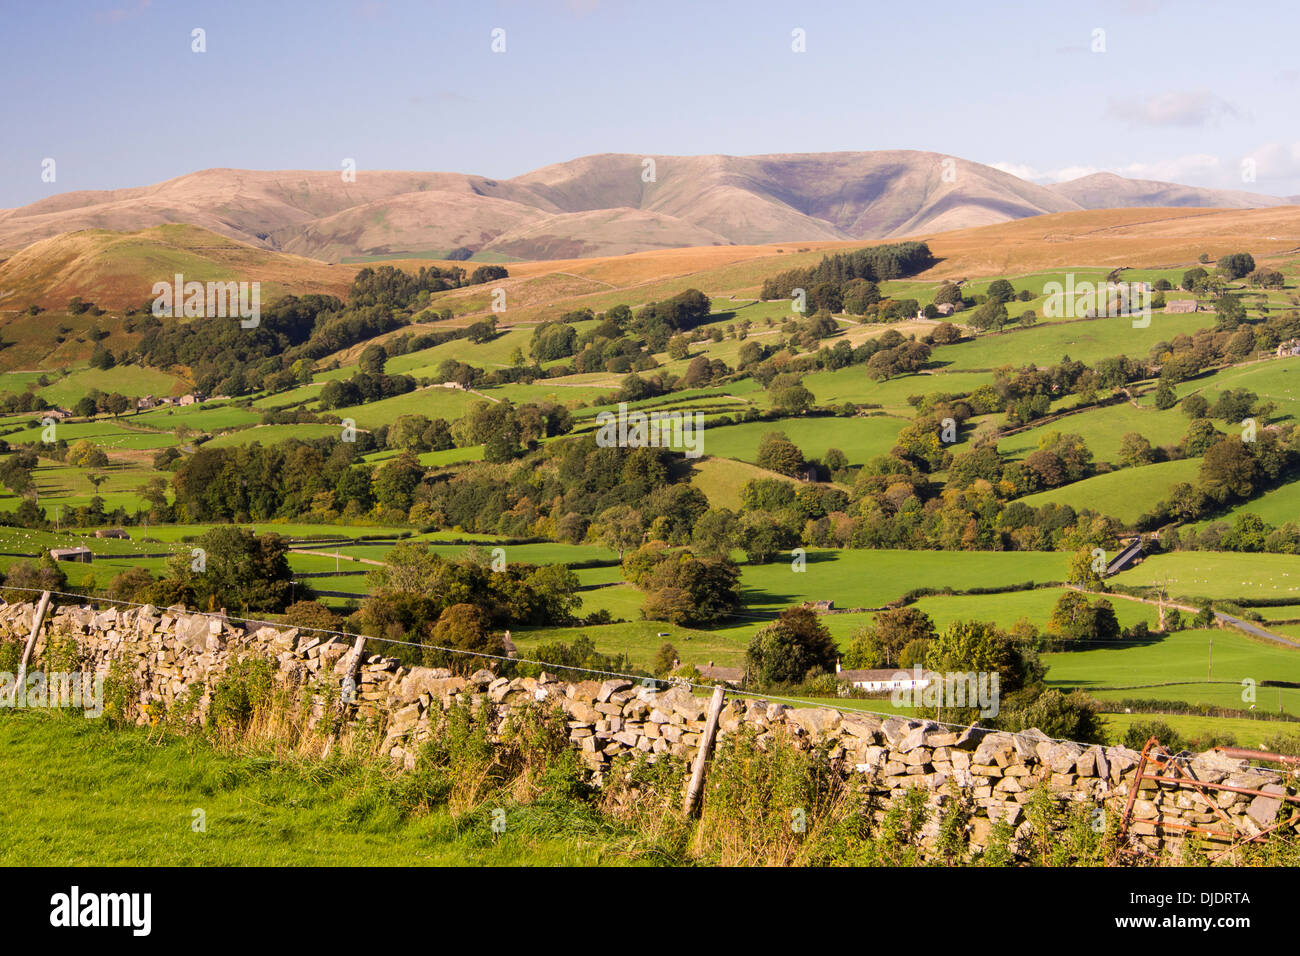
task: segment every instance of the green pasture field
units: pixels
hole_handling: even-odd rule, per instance
[[[1287,522],[1300,523],[1300,479],[1267,491],[1258,497],[1235,505],[1224,513],[1197,523],[1193,527],[1200,529],[1211,523],[1222,522],[1231,525],[1238,515],[1248,513],[1257,515],[1270,525],[1279,526]]]
[[[49,386],[37,389],[37,394],[53,405],[70,406],[94,389],[107,393],[121,393],[133,398],[147,395],[164,396],[183,393],[187,384],[179,377],[164,371],[142,366],[118,365],[109,369],[85,368],[78,369],[63,377],[50,376],[53,380]]]
[[[493,399],[509,401],[514,404],[549,402],[568,407],[579,403],[594,402],[598,397],[608,394],[612,389],[601,386],[588,386],[555,384],[563,379],[540,380],[532,384],[516,383],[479,389],[483,396]]]
[[[940,371],[903,375],[884,381],[874,381],[868,378],[863,365],[852,365],[838,370],[813,372],[804,377],[804,384],[814,395],[818,404],[826,405],[846,402],[881,405],[885,410],[901,414],[913,414],[907,400],[911,396],[940,392],[955,395],[967,395],[980,385],[991,384],[991,376],[984,372],[952,372]]]
[[[448,557],[460,557],[473,549],[490,558],[494,549],[500,548],[506,561],[531,564],[565,564],[598,561],[618,562],[617,553],[598,545],[546,542],[507,544],[500,539],[489,536],[440,532],[435,535],[415,535],[402,539],[403,543],[423,543],[431,552]],[[330,553],[337,551],[350,557],[382,561],[395,546],[390,543],[374,543],[358,540],[337,545],[311,546],[309,550]],[[306,538],[305,534],[292,534],[279,530],[277,525],[258,526],[261,530],[273,530],[285,537]],[[373,533],[373,529],[361,528],[349,528],[350,537]],[[451,538],[476,539],[469,545],[447,540]]]
[[[608,586],[621,586],[627,582],[623,581],[620,565],[615,564],[608,566],[573,569],[582,586],[599,585],[603,587]],[[586,594],[595,592],[582,592]]]
[[[1068,591],[1064,588],[1043,588],[1031,590],[991,595],[941,595],[922,598],[913,605],[931,617],[940,633],[955,621],[989,621],[1004,629],[1009,628],[1021,619],[1027,620],[1041,631],[1046,629],[1054,607],[1061,596]],[[1117,597],[1110,599],[1121,626],[1127,628],[1144,621],[1154,631],[1158,625],[1158,609],[1154,606]]]
[[[1295,420],[1300,409],[1300,356],[1282,359],[1272,358],[1256,363],[1231,367],[1219,371],[1212,376],[1194,379],[1181,383],[1176,390],[1180,399],[1191,393],[1201,393],[1212,405],[1225,389],[1247,389],[1256,393],[1261,401],[1276,403],[1277,409],[1268,421]],[[1216,419],[1215,425],[1222,430],[1232,430],[1238,423],[1226,423]]]
[[[830,448],[837,448],[845,453],[851,465],[859,465],[876,456],[887,453],[895,444],[898,432],[907,422],[897,418],[885,416],[851,417],[805,417],[705,427],[702,449],[705,454],[755,463],[762,437],[769,433],[782,432],[800,448],[806,458],[823,459]]]
[[[295,550],[286,556],[292,570],[297,573],[333,571],[337,568],[343,570],[355,570],[360,574],[372,566],[359,564],[356,560],[350,560],[343,550],[331,548],[319,553],[303,553]],[[327,583],[320,586],[330,588]],[[340,557],[333,557],[336,552]]]
[[[14,370],[6,370],[3,374],[3,383],[0,387],[0,394],[12,393],[17,394],[40,387],[38,383],[43,376],[52,381],[58,375],[49,372],[37,370],[22,371]],[[6,424],[8,420],[0,420],[0,424]]]
[[[408,374],[413,376],[434,378],[441,363],[449,358],[465,362],[468,351],[473,353],[473,364],[490,369],[494,366],[509,366],[511,353],[517,347],[527,358],[533,331],[532,327],[505,329],[489,342],[476,345],[462,339],[453,340],[434,347],[391,357],[385,362],[384,371],[388,374]]]
[[[1088,508],[1131,524],[1167,497],[1172,486],[1180,481],[1195,484],[1202,461],[1198,458],[1169,461],[1133,468],[1124,468],[1023,498],[1024,503],[1037,508],[1050,503],[1070,506],[1077,510]]]
[[[131,423],[170,432],[183,425],[192,429],[209,432],[258,424],[262,415],[256,410],[228,404],[213,405],[206,403],[201,405],[157,408],[131,417]]]
[[[723,626],[705,631],[645,621],[576,629],[588,634],[602,652],[628,652],[636,662],[646,666],[661,643],[670,639],[687,660],[687,650],[677,640],[689,641],[694,649],[705,648],[703,660],[730,665],[739,664],[754,633],[787,607],[808,601],[833,600],[835,608],[877,608],[915,588],[926,587],[961,589],[1032,581],[1040,584],[1064,579],[1067,555],[1059,552],[842,551],[830,549],[808,549],[806,572],[794,572],[787,555],[767,565],[742,565],[743,612]],[[840,644],[845,646],[856,628],[871,621],[871,614],[830,614],[820,618]],[[675,637],[655,638],[656,631],[668,631]],[[546,636],[563,629],[545,629],[541,633]]]
[[[907,591],[920,588],[965,590],[977,587],[997,587],[1029,582],[1040,584],[1064,581],[1068,555],[1062,552],[986,552],[807,549],[805,572],[794,572],[788,554],[767,565],[746,565],[741,569],[747,609],[774,614],[791,605],[806,601],[833,600],[836,608],[879,607],[902,596]]]
[[[1181,442],[1188,429],[1189,421],[1177,407],[1163,411],[1135,406],[1125,403],[1090,409],[1004,437],[998,443],[999,452],[1015,458],[1022,458],[1038,448],[1043,437],[1055,433],[1072,433],[1081,435],[1097,461],[1118,462],[1123,436],[1131,432],[1141,433],[1155,447],[1176,445]]]
[[[431,419],[440,418],[452,421],[461,417],[467,412],[473,402],[485,400],[480,397],[458,389],[431,386],[400,395],[363,405],[337,409],[330,412],[344,419],[354,419],[360,428],[372,428],[387,424],[391,425],[400,415],[419,414]]]
[[[581,604],[578,613],[589,614],[600,611],[607,611],[614,620],[633,621],[640,619],[645,596],[633,584],[625,582],[620,584],[612,584],[593,590],[580,592]]]
[[[1040,630],[1045,630],[1056,602],[1066,589],[1050,587],[988,595],[937,595],[922,598],[911,605],[930,616],[940,634],[955,621],[987,621],[1007,630],[1023,618]],[[870,626],[877,616],[876,612],[821,614],[820,620],[841,648],[845,649],[859,630]],[[1153,606],[1116,597],[1111,600],[1121,627],[1130,627],[1142,620],[1153,630],[1158,626],[1158,610]],[[747,616],[739,623],[726,629],[741,640],[738,659],[743,656],[745,636],[760,627],[764,621],[753,616]]]
[[[591,561],[618,561],[617,553],[601,546],[569,544],[558,542],[547,542],[524,544],[502,544],[490,537],[474,545],[446,544],[429,541],[428,546],[430,551],[448,558],[456,558],[465,555],[472,547],[491,559],[494,549],[501,548],[505,562],[537,565],[581,563]],[[392,547],[360,544],[347,547],[344,552],[381,561]]]
[[[485,446],[480,445],[467,448],[459,448],[423,453],[417,457],[421,465],[428,467],[443,467],[456,464],[478,461],[482,460],[485,452]]]
[[[319,438],[341,438],[343,432],[338,424],[304,424],[260,425],[220,434],[203,445],[209,448],[222,448],[259,443],[266,447],[293,438],[305,440]]]
[[[1279,735],[1288,738],[1300,738],[1300,723],[1282,720],[1269,719],[1263,714],[1260,719],[1209,717],[1194,715],[1134,713],[1118,713],[1110,712],[1103,715],[1107,725],[1109,743],[1118,744],[1122,742],[1128,729],[1136,723],[1163,722],[1187,740],[1204,739],[1213,736],[1231,735],[1236,741],[1238,746],[1255,749],[1264,749],[1268,740]]]
[[[327,373],[317,373],[316,380],[284,391],[271,394],[265,394],[253,400],[252,408],[259,409],[290,407],[318,400],[320,395],[320,391],[327,379]],[[334,377],[348,377],[344,375]]]
[[[1217,600],[1276,598],[1300,600],[1300,556],[1280,554],[1180,551],[1150,556],[1134,567],[1113,578],[1118,583],[1132,587],[1166,586],[1170,597],[1184,596]]]
[[[274,533],[287,538],[305,539],[320,538],[355,538],[377,535],[391,537],[404,535],[413,536],[413,529],[361,523],[347,525],[299,522],[254,522],[239,525],[260,534]],[[163,541],[178,541],[196,538],[215,524],[174,524],[148,527],[147,532],[134,528],[128,529],[134,538],[139,533]]]
[[[712,661],[719,665],[734,666],[742,663],[747,642],[729,631],[704,631],[661,622],[637,620],[628,614],[626,621],[609,625],[521,629],[512,630],[512,638],[522,656],[526,657],[540,645],[557,641],[571,643],[580,636],[591,638],[600,654],[629,654],[635,667],[648,670],[659,646],[670,642],[677,650],[684,664],[702,665]],[[585,611],[589,593],[599,593],[609,600],[611,587],[598,592],[583,592]]]
[[[59,565],[67,576],[69,585],[83,587],[93,582],[94,587],[100,589],[106,588],[115,576],[138,567],[143,568],[156,577],[162,576],[165,572],[167,558],[146,558],[121,556],[123,557],[97,558],[90,563],[64,562]]]
[[[482,460],[486,446],[478,445],[466,448],[454,448],[445,450],[421,453],[416,456],[418,462],[425,467],[440,468]],[[391,448],[365,455],[364,459],[367,463],[376,464],[401,456],[401,450]]]
[[[1006,365],[1018,368],[1031,363],[1044,367],[1059,363],[1065,356],[1091,364],[1100,359],[1118,355],[1145,356],[1156,343],[1215,324],[1213,314],[1200,313],[1168,315],[1156,312],[1146,328],[1133,328],[1133,317],[1121,316],[1057,323],[1049,323],[1027,329],[980,335],[975,340],[934,348],[932,361],[951,371],[993,369]],[[1009,307],[1013,315],[1020,314]]]
[[[128,529],[131,539],[97,538],[91,529],[59,530],[38,530],[0,526],[0,551],[42,552],[51,548],[78,546],[83,544],[91,547],[96,556],[128,555],[163,550],[158,543],[148,540],[156,530],[169,530],[177,526],[167,526],[163,529],[133,527]]]
[[[732,405],[737,403],[746,404],[758,397],[760,390],[758,384],[748,379],[740,382],[730,383],[722,389],[689,389],[628,404],[632,407],[647,413],[653,410],[678,409],[694,405]],[[619,402],[606,404],[597,404],[576,410],[573,416],[577,425],[574,431],[578,433],[597,427],[595,419],[602,412],[618,413]],[[588,375],[566,377],[551,382],[575,382],[590,384],[608,379]],[[609,387],[600,386],[604,393],[609,394],[617,391],[618,381],[611,381]],[[736,407],[735,412],[743,410]]]
[[[55,425],[55,440],[66,440],[70,445],[85,438],[108,452],[115,449],[128,450],[148,450],[159,449],[176,443],[174,436],[152,430],[132,428],[127,419],[102,418],[87,422],[60,422]],[[28,443],[40,443],[43,439],[40,427],[9,437],[11,444]]]
[[[1047,654],[1042,657],[1048,667],[1047,684],[1082,689],[1102,700],[1136,699],[1179,700],[1191,704],[1205,703],[1228,708],[1249,709],[1253,702],[1259,711],[1300,713],[1300,690],[1256,686],[1263,680],[1300,682],[1300,651],[1250,637],[1230,629],[1213,628],[1178,631],[1138,645],[1118,641],[1117,646]],[[1256,700],[1243,699],[1243,682],[1255,681]]]
[[[692,462],[690,483],[705,494],[711,506],[739,511],[742,507],[742,490],[749,481],[766,478],[782,480],[794,483],[795,479],[762,469],[752,464],[732,459],[705,456]]]
[[[1263,606],[1254,609],[1266,622],[1275,621],[1300,621],[1300,604],[1295,605]]]
[[[120,506],[130,511],[149,506],[137,491],[155,473],[143,464],[135,463],[128,465],[111,462],[107,467],[94,469],[69,466],[40,465],[32,472],[35,486],[40,495],[40,503],[52,521],[59,516],[60,511],[87,505],[96,494],[103,500],[105,510],[111,511]],[[0,494],[0,511],[12,511],[21,504],[21,497],[10,494]],[[103,475],[105,479],[96,490],[90,479],[90,475]]]

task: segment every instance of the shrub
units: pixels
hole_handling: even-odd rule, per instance
[[[246,728],[259,708],[269,701],[273,683],[273,665],[271,661],[263,658],[248,657],[231,665],[213,687],[209,708],[209,723],[216,731],[239,730]]]
[[[1122,743],[1130,749],[1141,751],[1150,737],[1156,737],[1161,744],[1172,752],[1177,752],[1184,749],[1184,742],[1182,736],[1162,720],[1134,722],[1126,732]]]

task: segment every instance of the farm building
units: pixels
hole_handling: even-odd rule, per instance
[[[1300,356],[1300,339],[1293,339],[1279,344],[1277,351],[1277,357]]]
[[[138,399],[136,403],[136,408],[139,410],[146,410],[155,408],[159,402],[152,396],[147,395]]]
[[[910,690],[924,688],[932,682],[930,677],[926,676],[918,678],[915,673],[897,669],[842,669],[837,660],[836,675],[838,680],[849,684],[854,688],[871,692],[891,692],[895,690]]]
[[[1198,311],[1197,302],[1193,299],[1176,299],[1168,302],[1165,309],[1166,314],[1181,314],[1194,313]]]
[[[744,677],[744,669],[739,667],[732,667],[716,666],[712,660],[706,665],[698,667],[701,676],[708,680],[721,681],[733,686],[739,686]]]
[[[1112,575],[1124,570],[1140,558],[1144,550],[1144,546],[1142,538],[1138,536],[1127,544],[1113,560],[1107,565],[1106,574]]]
[[[78,547],[50,549],[49,554],[54,561],[65,561],[87,563],[91,563],[94,555],[87,546],[76,546]]]
[[[95,537],[100,538],[123,539],[130,540],[130,535],[123,528],[114,528],[112,529],[102,529],[95,531]]]
[[[954,313],[956,307],[951,303],[940,303],[936,308],[940,315],[944,316],[948,316]]]

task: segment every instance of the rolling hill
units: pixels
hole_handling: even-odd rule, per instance
[[[1086,209],[1142,206],[1239,208],[1282,205],[1286,200],[1250,193],[1207,190],[1100,174],[1053,186],[1037,185],[988,166],[935,152],[890,151],[690,157],[599,154],[549,166],[506,180],[449,172],[359,171],[351,183],[336,172],[208,169],[146,187],[63,193],[0,214],[0,249],[15,250],[62,233],[96,228],[127,232],[180,222],[266,249],[331,261],[362,256],[444,256],[463,247],[485,258],[548,259],[611,255],[692,246],[847,240],[911,236]]]
[[[960,278],[969,275],[1024,274],[1066,262],[1141,268],[1191,266],[1202,252],[1215,256],[1243,249],[1265,258],[1300,249],[1300,207],[1288,206],[1256,209],[1142,208],[1064,212],[950,231],[923,234],[938,262],[918,279]],[[32,304],[59,310],[75,295],[111,309],[139,306],[148,299],[153,284],[178,272],[200,281],[238,279],[262,281],[264,302],[286,293],[324,292],[343,296],[360,264],[330,264],[237,241],[198,227],[168,224],[125,233],[91,229],[41,240],[0,261],[0,312],[21,310]],[[602,308],[613,290],[634,290],[629,301],[641,303],[676,290],[675,281],[709,272],[709,289],[752,297],[772,269],[812,265],[826,252],[863,247],[867,240],[822,240],[799,243],[716,244],[703,232],[702,245],[634,252],[634,233],[666,228],[651,213],[598,211],[563,213],[588,220],[587,234],[615,244],[615,253],[591,256],[591,247],[548,246],[549,257],[509,263],[509,291],[513,321],[534,321],[579,304]],[[447,292],[446,303],[459,313],[483,311],[483,286]],[[412,272],[432,260],[396,258],[391,263]],[[533,226],[511,234],[537,242]]]
[[[198,281],[236,280],[261,281],[266,302],[285,294],[326,293],[345,294],[356,267],[335,266],[246,244],[195,226],[174,224],[123,233],[104,229],[84,230],[37,241],[0,262],[0,310],[22,308],[34,303],[50,309],[65,305],[72,296],[79,296],[107,308],[138,307],[149,298],[153,284],[178,272]]]
[[[1110,173],[1102,172],[1050,186],[1051,190],[1086,210],[1143,207],[1189,207],[1242,209],[1293,204],[1295,200],[1242,191],[1207,189],[1157,181],[1129,179]]]

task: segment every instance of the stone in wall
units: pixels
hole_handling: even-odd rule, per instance
[[[194,613],[180,607],[95,610],[85,606],[59,606],[46,618],[34,657],[38,667],[49,634],[74,635],[88,667],[105,674],[114,661],[131,671],[138,685],[141,720],[172,706],[191,689],[204,688],[196,710],[205,717],[212,687],[233,662],[252,655],[272,661],[281,685],[310,696],[316,718],[339,706],[341,681],[355,669],[355,695],[345,710],[346,716],[384,721],[383,749],[399,766],[413,768],[420,748],[456,701],[464,699],[498,726],[521,706],[557,706],[564,714],[570,742],[598,783],[618,756],[637,752],[652,760],[664,754],[691,761],[705,730],[708,702],[681,685],[665,689],[624,679],[562,681],[551,675],[508,679],[485,668],[463,677],[444,669],[405,666],[380,654],[365,653],[355,662],[350,641],[291,628],[243,625],[220,615]],[[1054,741],[1035,728],[1012,734],[975,727],[955,729],[927,721],[731,697],[720,712],[719,736],[751,731],[762,745],[779,739],[799,748],[823,745],[842,772],[861,781],[887,805],[920,786],[934,806],[958,798],[969,810],[968,832],[973,847],[987,846],[995,823],[1005,821],[1021,840],[1030,834],[1025,808],[1041,785],[1061,804],[1075,803],[1121,815],[1136,785],[1129,833],[1133,846],[1154,852],[1178,843],[1192,826],[1252,836],[1280,823],[1285,805],[1296,801],[1291,778],[1215,751],[1184,756],[1183,767],[1206,791],[1134,778],[1140,755],[1129,749]],[[0,639],[24,640],[32,627],[35,604],[0,604]],[[1217,784],[1260,792],[1251,795],[1212,788]]]

